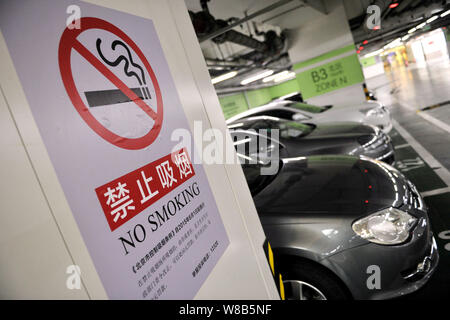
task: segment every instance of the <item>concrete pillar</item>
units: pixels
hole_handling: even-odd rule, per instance
[[[290,31],[290,44],[289,55],[293,64],[293,68],[296,73],[299,86],[304,98],[310,103],[322,105],[331,104],[339,106],[362,103],[365,99],[362,84],[364,79],[361,67],[359,63],[353,39],[342,0],[331,0],[326,2],[327,14],[322,14],[315,20]]]

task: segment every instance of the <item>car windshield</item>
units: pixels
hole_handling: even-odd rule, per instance
[[[233,144],[242,164],[246,159],[246,162],[259,163],[264,165],[269,163],[274,159],[278,159],[280,156],[280,151],[285,149],[282,145],[265,136],[257,134],[254,130],[236,130],[230,132],[233,142]]]
[[[260,164],[242,164],[242,168],[247,182],[252,195],[255,195],[269,185],[271,181],[275,178],[277,174],[271,175],[261,175],[261,171],[264,167]],[[280,166],[283,164],[280,160]]]
[[[279,130],[279,137],[287,139],[293,138],[297,138],[305,136],[309,134],[314,130],[315,126],[310,124],[302,123],[294,121],[284,121],[280,119],[276,118],[268,117],[253,117],[244,122],[243,121],[241,128],[245,129],[262,130],[267,130],[267,135],[271,138],[271,130]]]
[[[292,121],[288,122],[280,123],[279,127],[280,131],[280,137],[285,138],[296,138],[305,136],[309,134],[314,130],[314,126],[312,125]]]
[[[289,107],[313,113],[320,113],[325,111],[332,107],[330,106],[319,106],[303,103],[297,102],[299,103],[294,103],[289,105]]]
[[[235,131],[231,131],[230,133],[248,184],[252,194],[254,195],[267,186],[277,175],[282,164],[280,159],[285,152],[285,148],[280,144],[272,140],[265,136],[259,135],[251,131],[237,130]]]
[[[311,118],[299,112],[295,112],[286,108],[286,109],[282,107],[280,108],[275,108],[267,110],[256,112],[251,115],[252,117],[259,116],[267,116],[276,117],[281,119],[292,120],[307,120]]]
[[[298,93],[294,94],[291,94],[286,97],[286,95],[283,99],[283,97],[280,98],[287,101],[302,102],[303,102],[303,98],[301,94],[302,93]]]

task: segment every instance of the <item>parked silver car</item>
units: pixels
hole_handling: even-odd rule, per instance
[[[316,124],[334,121],[348,121],[374,125],[378,127],[387,134],[392,128],[391,118],[389,110],[378,101],[369,101],[353,106],[327,108],[322,112],[317,113],[306,110],[303,104],[299,103],[298,108],[295,103],[288,101],[274,101],[268,104],[250,109],[227,119],[227,123],[233,123],[240,119],[255,116],[271,116],[291,120],[307,122],[313,122]]]

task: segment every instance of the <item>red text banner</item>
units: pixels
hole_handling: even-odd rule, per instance
[[[146,165],[95,189],[98,198],[112,232],[148,207],[195,175],[195,173],[187,151],[183,148]]]

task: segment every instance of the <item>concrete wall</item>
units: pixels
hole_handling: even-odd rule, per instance
[[[0,226],[0,298],[19,299],[106,299],[107,296],[73,216],[32,114],[3,37],[0,32],[0,84],[1,88],[0,103],[0,163],[0,208],[2,215]],[[278,299],[279,297],[263,248],[265,237],[240,165],[204,165],[208,181],[230,241],[230,245],[195,297],[202,299]],[[181,98],[182,107],[192,130],[194,121],[202,121],[204,129],[215,127],[227,138],[228,152],[234,153],[231,139],[226,133],[226,127],[218,99],[212,84],[183,0],[158,1],[139,0],[127,1],[100,0],[90,2],[149,19],[153,21],[174,81],[176,92]],[[66,270],[69,265],[80,265],[83,284],[80,290],[69,290],[66,286],[67,275]],[[57,18],[66,21],[65,11]]]

